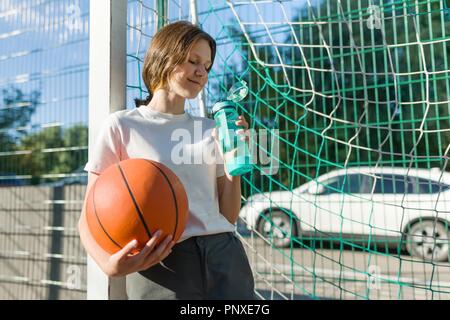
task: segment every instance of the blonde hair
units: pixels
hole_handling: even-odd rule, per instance
[[[190,51],[193,46],[198,40],[203,39],[207,41],[211,49],[211,66],[206,70],[209,72],[213,65],[216,52],[216,42],[210,35],[195,25],[187,21],[179,21],[165,26],[156,33],[146,53],[143,66],[142,77],[149,94],[145,101],[136,99],[136,106],[149,103],[156,89],[166,87],[170,76],[175,67],[185,62]]]

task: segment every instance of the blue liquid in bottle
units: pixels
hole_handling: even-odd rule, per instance
[[[236,130],[244,128],[235,124],[239,116],[237,110],[236,105],[233,101],[227,100],[215,104],[212,110],[218,132],[219,142],[223,152],[225,165],[228,173],[232,176],[238,176],[246,173],[252,170],[252,160],[247,143],[241,140],[239,136],[236,134]]]

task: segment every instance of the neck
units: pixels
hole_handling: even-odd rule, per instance
[[[147,106],[158,112],[172,114],[176,115],[185,113],[184,108],[185,102],[185,98],[181,97],[173,92],[170,92],[164,89],[159,89],[155,91],[155,92],[150,102]]]

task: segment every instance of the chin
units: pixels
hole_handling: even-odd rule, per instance
[[[199,91],[195,91],[197,92],[187,92],[185,96],[188,99],[193,99],[197,97],[199,93]]]

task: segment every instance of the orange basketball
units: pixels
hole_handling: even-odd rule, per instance
[[[86,204],[87,223],[94,239],[104,250],[111,254],[118,251],[135,238],[138,242],[136,252],[143,248],[153,234],[159,229],[163,232],[158,242],[162,241],[168,234],[172,235],[174,242],[179,239],[184,230],[188,215],[188,199],[183,184],[171,170],[162,164],[154,161],[143,159],[128,159],[107,168],[97,179],[89,192]]]

